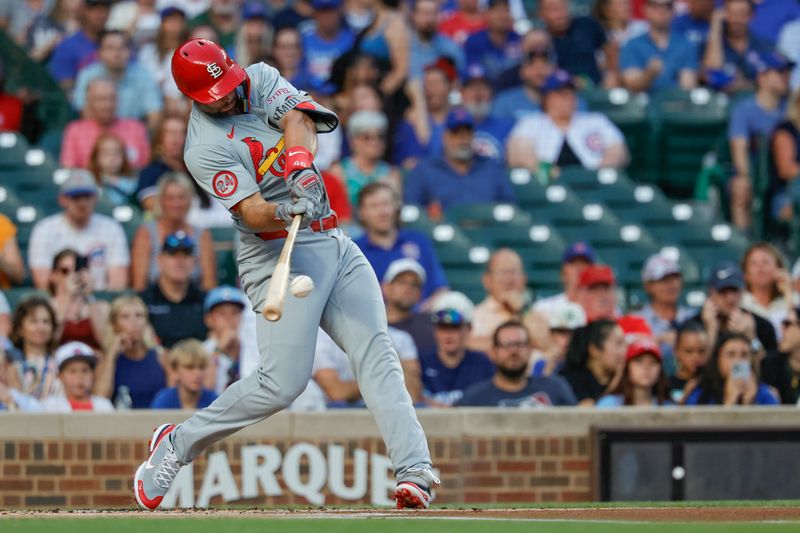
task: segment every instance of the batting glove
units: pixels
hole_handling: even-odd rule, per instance
[[[303,215],[300,224],[300,228],[308,227],[308,226],[314,218],[308,216],[310,205],[309,199],[303,198],[288,202],[279,203],[275,210],[274,217],[278,220],[284,222],[287,226],[291,224],[295,215]]]

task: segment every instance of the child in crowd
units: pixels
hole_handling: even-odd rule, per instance
[[[217,396],[214,392],[203,387],[203,376],[209,364],[209,356],[199,341],[192,339],[187,339],[176,344],[171,350],[169,356],[170,367],[176,380],[176,386],[163,389],[157,393],[150,406],[154,409],[196,409],[205,408],[213,402]]]
[[[113,411],[114,407],[108,399],[91,394],[94,381],[94,373],[97,361],[97,357],[93,349],[81,342],[69,342],[58,349],[55,354],[55,360],[58,367],[58,377],[63,386],[63,393],[46,398],[42,403],[43,409],[49,412],[61,412],[84,411],[107,412]]]
[[[650,339],[641,338],[634,341],[628,346],[623,373],[620,381],[613,393],[602,397],[597,403],[597,407],[646,406],[659,406],[672,404],[668,396],[668,386],[663,367],[661,351],[657,343]]]

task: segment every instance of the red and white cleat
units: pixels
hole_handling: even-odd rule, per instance
[[[150,455],[147,460],[139,466],[134,476],[133,489],[137,502],[143,509],[155,510],[160,504],[172,483],[183,465],[176,457],[169,434],[177,427],[173,424],[163,424],[156,429],[149,444]]]
[[[397,486],[395,494],[396,504],[396,509],[427,509],[432,499],[431,495],[429,490],[412,482],[400,482]]]

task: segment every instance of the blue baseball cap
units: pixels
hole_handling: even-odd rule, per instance
[[[242,18],[245,20],[253,20],[257,19],[268,20],[268,16],[266,8],[262,4],[249,2],[244,5],[242,12]]]
[[[446,129],[451,130],[462,128],[467,128],[474,129],[475,125],[473,117],[466,108],[458,107],[451,110],[447,117],[445,124]]]
[[[96,196],[99,192],[99,188],[95,179],[91,173],[83,169],[73,169],[69,171],[69,176],[63,183],[60,188],[60,193],[65,196],[70,197],[85,195],[91,195]]]
[[[185,11],[178,6],[174,5],[170,5],[162,9],[160,13],[160,16],[162,20],[173,15],[178,14],[185,18],[187,17]]]
[[[313,0],[312,5],[313,9],[318,10],[324,10],[339,9],[342,5],[342,0]]]
[[[783,71],[789,71],[794,67],[794,63],[790,61],[780,54],[769,50],[768,52],[762,53],[753,52],[748,55],[748,60],[755,68],[759,74],[770,70]]]
[[[188,234],[183,231],[177,231],[167,236],[164,240],[162,248],[162,253],[166,253],[169,254],[177,252],[182,252],[193,253],[195,249],[196,243]]]
[[[715,290],[720,291],[726,289],[732,289],[743,290],[745,286],[743,273],[740,267],[737,263],[730,261],[726,261],[717,264],[711,274],[709,281],[709,286]]]
[[[247,304],[246,298],[243,292],[236,288],[228,285],[224,285],[215,288],[209,291],[204,299],[203,308],[204,312],[206,313],[212,310],[215,306],[226,303],[231,303],[244,308]]]
[[[559,69],[552,73],[546,80],[540,89],[540,93],[544,95],[548,93],[566,88],[577,89],[573,78],[567,71]]]
[[[590,263],[595,263],[596,259],[595,253],[592,247],[588,243],[581,241],[571,244],[564,252],[562,262],[567,263],[579,258],[584,259]]]
[[[481,64],[475,63],[468,66],[462,77],[462,85],[466,85],[474,81],[486,81],[488,84],[489,80],[485,68]]]

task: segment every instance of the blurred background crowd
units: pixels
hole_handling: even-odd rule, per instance
[[[787,0],[5,0],[0,12],[0,410],[54,411],[205,407],[232,382],[254,371],[260,362],[254,334],[257,317],[238,285],[235,258],[238,238],[227,212],[192,181],[182,157],[190,104],[171,79],[170,58],[177,45],[192,37],[217,41],[242,65],[265,62],[341,117],[341,128],[320,137],[316,159],[340,222],[366,255],[382,285],[391,336],[402,362],[408,390],[417,406],[580,406],[797,404],[800,396],[800,266],[795,208],[800,192],[800,2]],[[294,410],[364,406],[347,356],[320,331],[312,379]]]

